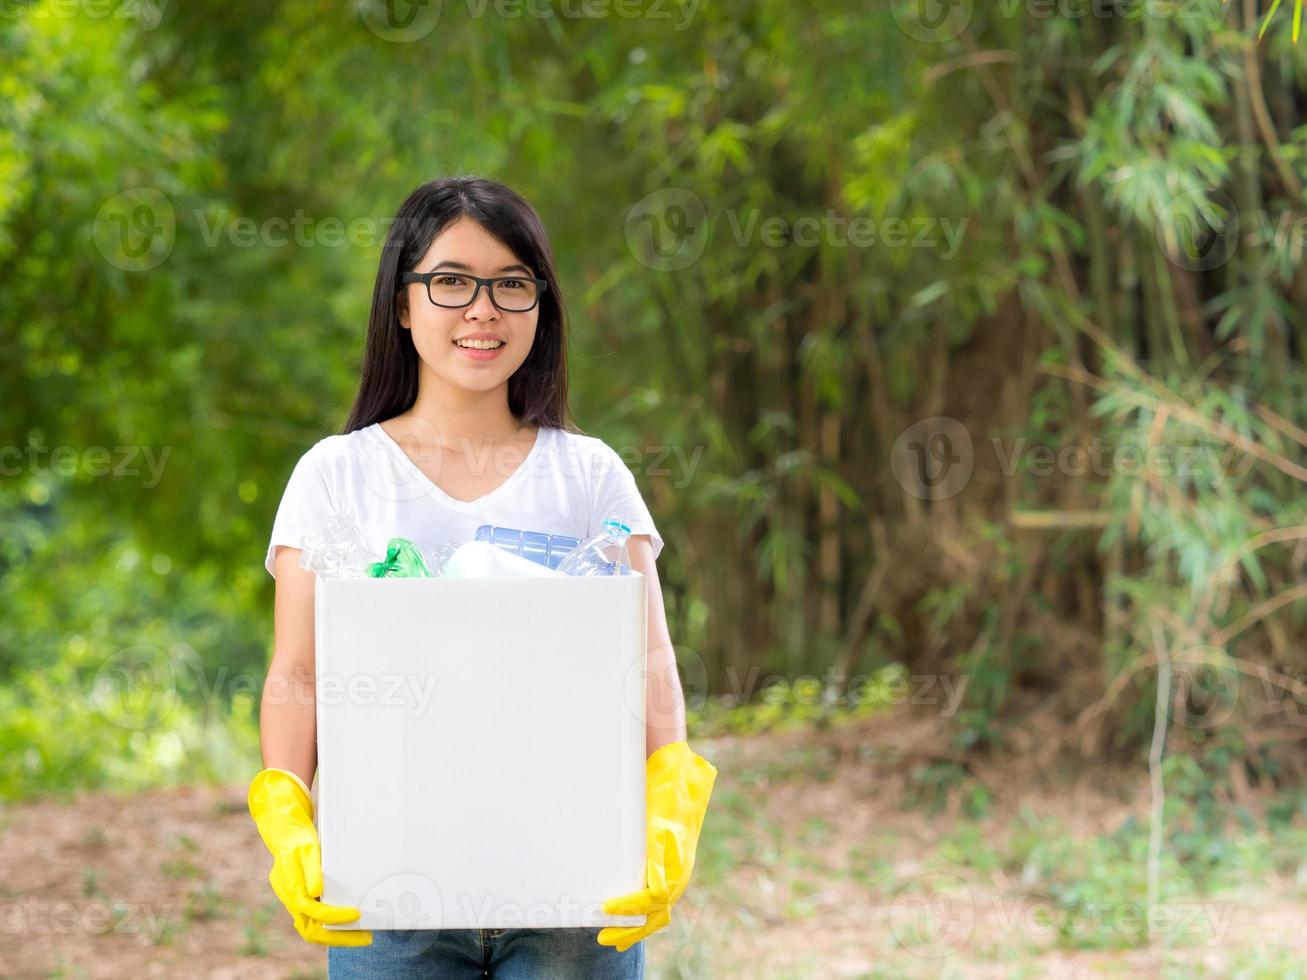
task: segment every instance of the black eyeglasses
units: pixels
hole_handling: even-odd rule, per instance
[[[406,272],[401,277],[401,284],[421,282],[425,284],[430,301],[435,305],[447,308],[463,308],[473,304],[482,287],[488,288],[493,305],[503,312],[527,312],[534,308],[547,288],[547,280],[528,276],[509,276],[484,278],[462,273],[436,271],[426,273]]]

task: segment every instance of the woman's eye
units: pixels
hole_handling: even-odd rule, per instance
[[[524,284],[519,280],[511,279],[500,280],[500,285],[507,287],[517,289],[522,288]]]
[[[439,277],[437,281],[439,285],[444,285],[449,286],[458,285],[462,283],[461,277],[450,275],[449,275]]]

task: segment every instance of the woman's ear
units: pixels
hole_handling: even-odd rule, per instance
[[[409,318],[409,312],[407,298],[407,289],[402,289],[396,293],[396,305],[397,317],[402,327],[406,329],[411,329]]]

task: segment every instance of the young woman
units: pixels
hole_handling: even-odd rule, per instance
[[[451,178],[430,182],[410,194],[397,215],[384,247],[374,292],[360,387],[344,433],[320,440],[297,461],[277,513],[265,563],[276,579],[274,651],[260,708],[263,769],[250,785],[249,809],[275,861],[269,880],[305,940],[329,945],[329,974],[335,980],[425,976],[525,978],[544,976],[630,978],[644,975],[643,937],[664,927],[688,882],[716,768],[688,748],[683,705],[654,562],[663,543],[629,470],[615,451],[571,425],[567,404],[565,310],[549,242],[537,213],[520,196],[494,180]],[[323,904],[321,857],[313,817],[316,759],[313,574],[298,565],[303,538],[336,510],[350,513],[378,553],[394,535],[425,545],[471,541],[478,525],[489,524],[587,538],[613,513],[631,517],[631,564],[649,580],[646,716],[647,856],[645,889],[604,902],[604,912],[648,916],[642,927],[397,931],[327,930],[358,918],[358,910]]]

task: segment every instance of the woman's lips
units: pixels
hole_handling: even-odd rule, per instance
[[[459,346],[456,342],[453,345],[459,353],[475,361],[489,361],[498,357],[506,348],[507,344],[502,344],[498,348],[492,349],[478,349]]]

